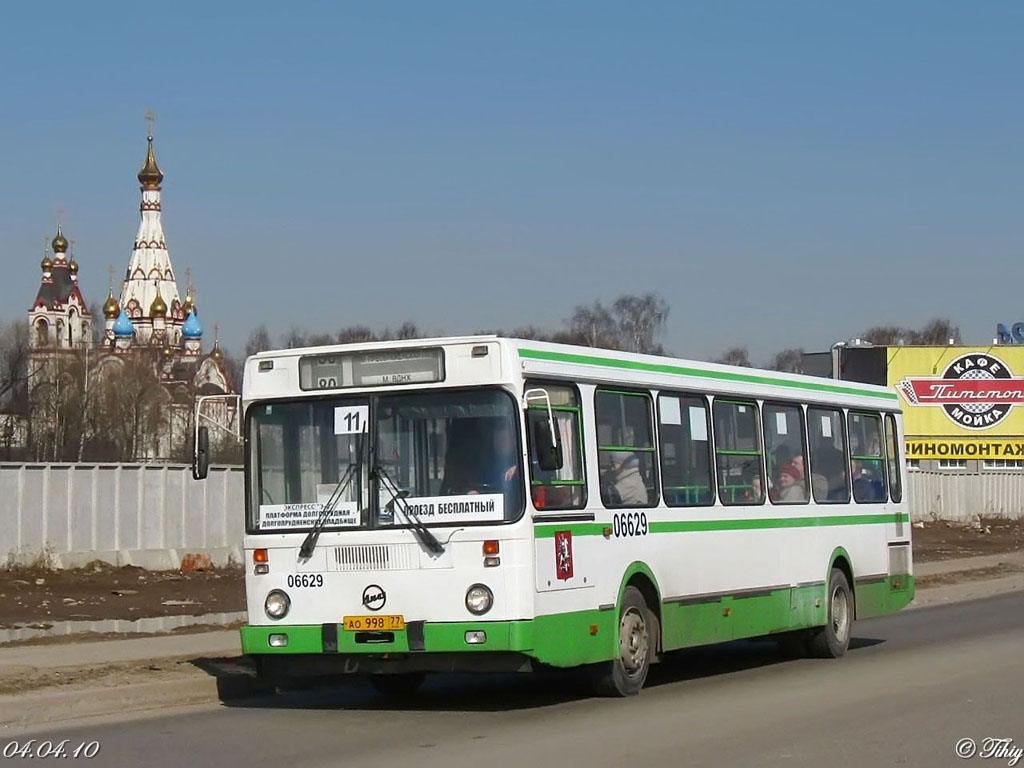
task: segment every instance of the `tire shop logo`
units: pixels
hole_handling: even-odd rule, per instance
[[[371,584],[364,589],[362,595],[362,605],[372,611],[378,611],[382,609],[386,603],[386,593],[381,587],[375,584]]]
[[[1024,405],[1024,377],[1015,377],[1003,361],[988,353],[969,353],[952,360],[941,376],[921,377],[907,377],[895,386],[910,406],[940,406],[951,421],[966,429],[981,431],[991,428],[1005,419],[1015,405]]]

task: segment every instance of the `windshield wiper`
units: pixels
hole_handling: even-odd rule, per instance
[[[312,555],[321,532],[338,503],[347,490],[351,481],[356,474],[355,469],[362,466],[363,445],[361,440],[356,462],[349,463],[322,509],[316,521],[305,537],[300,547],[299,557],[307,559]]]
[[[440,554],[444,552],[443,545],[411,510],[403,497],[399,488],[389,476],[384,468],[378,465],[374,468],[373,473],[391,497],[391,504],[398,508],[406,519],[410,522],[413,532],[425,547],[434,554]]]

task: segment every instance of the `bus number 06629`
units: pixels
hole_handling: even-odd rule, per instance
[[[613,515],[613,532],[615,537],[646,536],[648,533],[648,520],[645,512],[626,512]]]

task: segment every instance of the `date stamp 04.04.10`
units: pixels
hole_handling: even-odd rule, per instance
[[[3,758],[82,758],[89,759],[94,757],[100,752],[100,743],[96,741],[81,741],[73,742],[69,739],[59,740],[42,740],[31,739],[24,741],[8,741],[0,752]]]

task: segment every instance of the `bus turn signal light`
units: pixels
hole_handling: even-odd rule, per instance
[[[267,549],[263,548],[258,549],[253,549],[253,563],[268,563],[268,554]]]
[[[499,554],[499,540],[486,540],[483,544],[483,555],[495,555]]]

